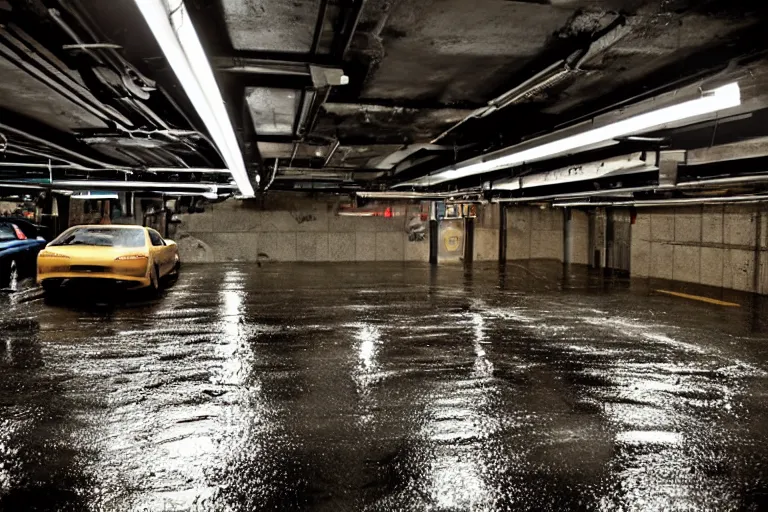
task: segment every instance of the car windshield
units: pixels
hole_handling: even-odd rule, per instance
[[[145,244],[145,235],[143,229],[108,228],[110,227],[90,227],[86,228],[77,228],[66,232],[50,244],[52,246],[59,246],[80,245],[110,247],[143,247]]]
[[[18,240],[14,229],[12,224],[7,223],[0,223],[0,242],[5,242],[14,240]]]

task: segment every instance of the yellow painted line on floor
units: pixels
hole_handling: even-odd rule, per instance
[[[655,290],[656,292],[673,296],[694,300],[727,307],[740,307],[740,304],[718,300],[712,298],[671,291],[665,290]]]

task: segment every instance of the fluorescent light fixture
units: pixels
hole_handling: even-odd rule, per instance
[[[103,200],[112,199],[116,200],[120,198],[117,193],[106,191],[84,191],[80,192],[76,192],[72,193],[70,197],[73,199],[92,200],[92,199],[99,200]]]
[[[138,7],[189,99],[208,130],[243,197],[254,197],[254,191],[246,171],[242,154],[239,147],[220,92],[214,78],[212,70],[184,4],[182,0],[172,0],[176,5],[172,6],[168,5],[169,0],[134,0]]]
[[[741,97],[739,85],[735,82],[709,91],[705,91],[700,98],[635,116],[591,130],[509,154],[479,161],[465,162],[448,167],[432,175],[402,183],[396,186],[428,186],[497,170],[564,154],[610,141],[619,137],[646,132],[652,129],[659,129],[670,123],[716,112],[741,105]]]

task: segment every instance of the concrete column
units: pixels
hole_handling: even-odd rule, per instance
[[[572,222],[572,210],[569,208],[563,208],[563,215],[564,219],[563,224],[563,263],[567,265],[572,262],[572,252],[573,248],[572,235],[573,235],[572,231],[573,227]]]
[[[434,202],[430,202],[429,211],[429,263],[436,266],[438,262],[438,246],[439,230],[436,211],[436,203]]]
[[[507,258],[507,206],[500,202],[499,207],[499,240],[498,255],[499,263],[505,263]]]
[[[465,220],[464,252],[464,262],[471,264],[474,259],[475,231],[475,219],[468,216]]]
[[[764,208],[762,204],[758,204],[756,208],[757,211],[755,217],[755,241],[754,264],[754,276],[753,291],[756,293],[766,293],[763,289],[763,275],[764,269],[762,264],[764,247],[762,242],[765,236],[764,233],[767,227],[763,225],[764,220],[763,215]]]
[[[589,224],[589,245],[590,249],[589,262],[590,266],[597,268],[604,268],[606,264],[606,217],[605,210],[599,208],[590,213]]]

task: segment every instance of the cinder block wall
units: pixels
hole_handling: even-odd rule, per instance
[[[589,217],[587,213],[579,210],[571,210],[571,263],[589,265],[589,247],[590,243],[589,236]]]
[[[512,206],[507,209],[507,260],[550,259],[563,261],[564,236],[563,225],[564,219],[562,209],[543,208],[528,206]]]
[[[507,260],[550,259],[564,261],[564,214],[562,209],[542,208],[529,206],[502,206],[496,203],[479,207],[475,227],[474,261],[498,261],[498,250],[501,207],[507,208]],[[571,263],[588,264],[589,225],[587,213],[573,210],[571,225]]]
[[[321,201],[309,201],[268,205],[268,210],[255,203],[231,200],[207,206],[205,212],[180,215],[181,222],[173,235],[178,244],[182,260],[188,262],[257,261],[263,260],[292,262],[297,261],[325,262],[330,261],[429,261],[429,236],[418,242],[407,231],[409,217],[345,217],[335,215],[335,204]],[[289,210],[287,204],[293,204]]]
[[[662,278],[758,293],[768,294],[768,214],[764,205],[723,205],[717,206],[695,206],[671,209],[638,210],[636,222],[632,229],[631,273],[635,277]]]
[[[489,204],[478,206],[477,217],[475,221],[474,242],[474,261],[498,261],[499,255],[499,247],[500,211],[501,205],[497,204]]]

